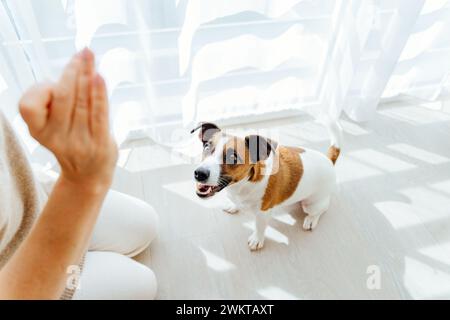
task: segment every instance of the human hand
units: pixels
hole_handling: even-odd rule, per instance
[[[65,68],[61,77],[56,84],[38,84],[31,88],[24,94],[19,103],[19,110],[29,129],[31,135],[40,143],[51,151],[57,159],[61,167],[61,179],[82,188],[80,191],[104,191],[108,189],[112,181],[113,172],[117,159],[117,147],[109,132],[108,101],[105,83],[102,77],[95,72],[93,53],[89,49],[85,49],[74,56]]]

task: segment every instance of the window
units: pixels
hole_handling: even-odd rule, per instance
[[[397,97],[402,94],[410,94],[434,100],[448,88],[449,61],[447,57],[449,48],[449,2],[409,0],[353,1],[317,0],[251,0],[241,1],[219,0],[212,1],[200,0],[59,0],[22,1],[2,0],[0,4],[0,53],[3,59],[0,68],[4,81],[15,98],[31,83],[48,78],[56,78],[64,64],[73,53],[87,45],[96,53],[98,68],[107,80],[112,107],[111,119],[116,137],[121,141],[147,133],[158,142],[170,141],[172,129],[191,125],[197,121],[242,122],[263,118],[284,116],[304,111],[338,117],[343,110],[356,120],[368,120],[382,97]]]

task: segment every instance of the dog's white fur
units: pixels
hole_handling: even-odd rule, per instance
[[[209,168],[210,174],[208,180],[204,184],[212,185],[216,185],[219,183],[219,179],[221,171],[222,156],[223,156],[221,151],[228,140],[226,137],[222,137],[217,145],[215,149],[216,151],[211,155],[205,158],[202,162],[199,167]]]
[[[291,205],[295,203],[301,203],[303,210],[307,215],[304,220],[303,227],[306,230],[312,230],[316,227],[321,216],[329,208],[331,196],[336,186],[336,181],[335,168],[332,162],[325,154],[311,149],[303,148],[304,151],[299,153],[303,167],[303,173],[294,193],[286,200],[276,207]],[[225,210],[230,213],[234,213],[240,210],[247,210],[255,214],[255,230],[250,236],[248,240],[248,245],[251,250],[261,249],[264,244],[264,236],[267,225],[271,215],[270,211],[261,211],[262,200],[267,187],[270,174],[274,165],[274,152],[265,161],[266,173],[260,181],[254,183],[244,179],[236,183],[230,185],[224,189],[233,205]],[[216,151],[202,162],[200,166],[209,168],[211,173],[207,184],[217,184],[220,176],[220,165],[222,158],[222,152],[223,146],[229,138],[223,137],[216,147]],[[337,122],[325,122],[331,136],[332,145],[339,148],[341,147],[341,128]]]
[[[302,206],[304,211],[307,215],[303,224],[303,228],[310,231],[316,227],[320,217],[329,207],[331,194],[335,188],[336,182],[334,167],[331,161],[323,154],[314,150],[304,148],[305,152],[299,153],[303,166],[303,174],[294,194],[278,206],[287,206],[299,202]],[[248,242],[250,249],[254,250],[262,248],[264,244],[264,235],[270,216],[270,212],[263,212],[260,210],[262,201],[268,182],[270,176],[266,174],[260,182],[251,182],[244,180],[225,188],[228,197],[235,205],[237,209],[250,211],[254,213],[256,218],[255,229],[254,233],[250,236]],[[273,163],[273,154],[266,161],[266,166],[267,170],[271,170]]]

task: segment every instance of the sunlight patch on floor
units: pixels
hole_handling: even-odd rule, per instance
[[[371,149],[359,149],[361,150],[350,152],[348,155],[348,157],[356,159],[366,164],[370,165],[383,171],[389,172],[391,173],[403,171],[415,168],[416,166],[407,162],[401,160],[392,156],[386,154],[382,152]]]
[[[450,159],[432,152],[421,149],[408,144],[400,143],[396,144],[392,144],[387,146],[387,148],[405,155],[412,158],[431,164],[435,165],[445,163],[450,161]]]
[[[289,241],[288,237],[274,228],[270,226],[268,226],[265,233],[265,237],[274,241],[278,243],[280,243],[288,245]],[[242,224],[247,228],[253,231],[255,230],[254,222],[246,222]]]
[[[236,268],[236,266],[230,262],[205,249],[201,247],[199,247],[204,256],[205,257],[207,266],[216,271],[221,272],[229,271]]]
[[[431,184],[430,183],[430,188],[432,188],[434,190],[450,195],[450,180],[445,180],[447,181],[442,181],[437,183]]]
[[[273,218],[285,224],[290,225],[292,226],[296,224],[297,221],[291,215],[287,213],[282,213],[284,214],[279,214],[273,215]]]
[[[404,270],[403,280],[405,288],[406,288],[413,299],[425,299],[450,297],[450,274],[433,267],[430,265],[409,257],[405,257],[404,262]]]
[[[366,178],[383,175],[383,172],[368,165],[364,164],[357,160],[347,156],[343,160],[338,162],[339,169],[336,171],[337,175],[337,179],[339,183],[358,180],[362,180]]]
[[[444,218],[449,219],[450,197],[441,194],[426,187],[417,187],[413,188],[408,188],[400,190],[399,192],[408,198],[411,205],[417,208],[424,209],[416,212],[420,213],[420,217],[423,222],[431,221],[435,219],[440,219]]]
[[[419,252],[424,255],[442,263],[447,265],[450,271],[450,242],[446,242],[420,249]]]
[[[373,204],[383,215],[388,221],[394,229],[399,229],[421,224],[422,220],[418,217],[426,215],[426,212],[416,212],[421,210],[407,203],[395,201],[387,201],[383,202],[377,202]]]
[[[265,288],[257,290],[257,293],[264,297],[264,298],[276,300],[296,300],[300,299],[293,295],[278,287],[270,286]]]

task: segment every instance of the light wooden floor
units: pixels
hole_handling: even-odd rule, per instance
[[[303,213],[295,207],[277,214],[271,222],[264,250],[256,253],[248,250],[246,241],[252,227],[252,218],[249,214],[228,215],[219,210],[220,199],[204,202],[195,196],[192,178],[194,164],[172,164],[162,150],[143,143],[137,143],[121,152],[120,167],[114,185],[116,189],[145,199],[158,210],[161,222],[160,237],[138,259],[153,268],[159,282],[158,299],[330,299],[377,299],[450,298],[450,114],[414,106],[386,106],[381,108],[371,123],[358,124],[348,121],[342,123],[346,131],[344,149],[336,167],[340,186],[329,210],[322,218],[316,231],[306,232],[301,229]],[[256,124],[248,128],[279,131],[281,144],[300,145],[326,150],[328,143],[327,133],[307,116],[289,120]],[[381,290],[367,289],[367,268],[372,265],[378,266],[381,272]]]

